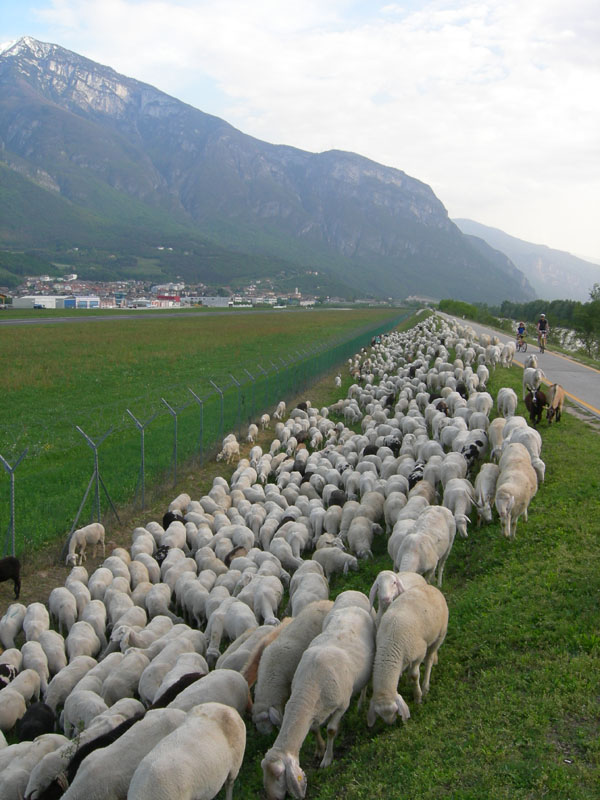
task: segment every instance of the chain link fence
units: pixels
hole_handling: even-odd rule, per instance
[[[118,508],[128,505],[144,509],[150,494],[158,488],[172,487],[175,495],[183,466],[200,466],[218,451],[225,434],[232,432],[241,437],[250,422],[257,421],[262,413],[272,413],[280,400],[287,400],[303,391],[319,377],[370,343],[374,336],[391,330],[410,314],[408,310],[374,326],[368,326],[348,337],[341,337],[320,347],[298,348],[272,360],[267,353],[261,363],[240,365],[228,372],[201,379],[196,385],[174,382],[165,396],[148,395],[132,398],[125,409],[101,402],[86,422],[76,425],[73,419],[51,422],[51,409],[39,410],[39,434],[34,447],[19,448],[19,431],[14,432],[10,443],[0,455],[0,531],[5,530],[3,554],[23,555],[44,544],[64,538],[76,528],[95,520],[100,521],[110,517],[119,522]],[[55,441],[44,439],[43,432],[52,429]]]

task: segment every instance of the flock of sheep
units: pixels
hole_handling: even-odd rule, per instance
[[[496,399],[499,417],[488,420],[495,401],[486,390],[490,370],[513,359],[498,342],[433,316],[406,333],[395,332],[348,362],[354,381],[346,398],[318,411],[305,402],[287,414],[283,401],[276,409],[273,441],[268,451],[255,443],[259,425],[249,426],[250,457],[241,459],[238,439],[227,436],[217,460],[237,463],[230,481],[217,476],[208,494],[194,501],[184,493],[173,500],[164,518],[133,530],[130,549],[116,548],[105,558],[103,526],[96,522],[73,534],[66,561],[72,567],[63,586],[53,589],[47,603],[11,604],[0,622],[0,796],[4,800],[209,799],[224,786],[229,800],[244,756],[247,718],[262,734],[278,733],[261,761],[267,798],[305,797],[308,782],[300,764],[300,749],[310,730],[315,734],[323,768],[332,763],[334,742],[341,720],[355,694],[361,703],[372,688],[365,719],[370,727],[379,715],[387,724],[410,717],[409,705],[398,692],[399,677],[406,672],[413,684],[413,701],[419,703],[429,687],[431,672],[448,627],[448,609],[440,586],[456,532],[465,537],[474,510],[480,524],[491,521],[495,506],[505,535],[511,538],[544,476],[540,434],[516,413],[517,398],[513,389],[501,389]],[[386,535],[391,569],[380,572],[369,593],[343,591],[331,601],[329,582],[333,575],[359,569],[360,560],[371,557],[374,536]],[[102,549],[103,564],[89,574],[85,566],[86,550]],[[7,745],[4,734],[16,734],[19,743]],[[266,414],[259,423],[264,429],[272,423]]]

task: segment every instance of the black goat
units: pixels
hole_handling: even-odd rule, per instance
[[[537,391],[533,392],[529,391],[525,398],[525,405],[529,414],[531,422],[534,426],[542,420],[543,410],[549,404],[545,393],[538,389]]]
[[[7,557],[0,559],[0,582],[8,580],[12,580],[14,585],[15,599],[19,598],[21,586],[20,573],[20,562],[16,557],[8,556]]]

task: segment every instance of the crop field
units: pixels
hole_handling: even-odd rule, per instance
[[[345,311],[258,312],[226,315],[198,314],[173,316],[141,315],[135,320],[119,317],[95,321],[1,327],[0,372],[2,383],[2,416],[0,420],[0,454],[14,471],[16,552],[50,541],[70,530],[87,491],[79,525],[89,521],[100,503],[103,513],[135,499],[141,504],[143,488],[149,493],[153,485],[177,480],[177,466],[195,457],[200,463],[223,434],[240,427],[265,410],[272,411],[278,400],[305,385],[366,342],[374,332],[388,327],[407,313],[397,309]],[[0,471],[0,534],[10,528],[10,476],[4,469]],[[84,433],[98,448],[100,482],[94,481],[94,452]],[[142,435],[131,415],[144,427],[144,482],[140,471]]]

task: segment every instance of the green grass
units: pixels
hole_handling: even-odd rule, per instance
[[[71,529],[93,473],[93,454],[76,425],[98,444],[100,475],[115,506],[141,499],[140,471],[141,437],[127,410],[147,426],[145,438],[146,489],[175,482],[176,468],[195,460],[200,463],[223,434],[242,427],[265,410],[272,411],[279,399],[290,396],[366,342],[371,333],[407,312],[388,309],[352,311],[269,312],[244,315],[143,316],[135,321],[128,319],[36,326],[4,327],[0,363],[3,387],[0,454],[13,466],[24,451],[28,453],[15,472],[15,519],[17,552],[49,542]],[[4,470],[0,476],[0,532],[8,531],[10,517],[10,482]],[[96,509],[93,486],[79,522],[89,521]],[[166,404],[177,412],[177,462],[174,450],[175,421]],[[103,517],[110,509],[104,490],[100,491]],[[211,380],[224,392],[222,421],[220,397]],[[202,411],[190,392],[190,387],[203,401]]]
[[[589,800],[600,797],[600,717],[598,712],[600,661],[600,560],[598,556],[598,522],[600,515],[600,437],[572,415],[564,414],[559,424],[540,426],[547,477],[531,504],[528,522],[520,521],[514,542],[503,538],[498,521],[478,529],[472,525],[467,540],[457,539],[447,562],[442,589],[450,610],[449,630],[432,675],[431,690],[420,707],[413,703],[408,681],[403,677],[398,688],[411,707],[411,720],[388,728],[380,719],[371,730],[366,727],[366,709],[357,710],[355,700],[343,720],[336,744],[334,765],[320,771],[311,734],[306,741],[300,757],[308,779],[307,797],[317,800],[369,800],[375,797],[417,800],[445,799],[460,800]],[[237,798],[263,797],[260,762],[275,736],[258,736],[250,727],[246,757],[235,791]],[[391,568],[382,537],[377,540],[374,561],[361,562],[359,573],[332,581],[332,596],[347,587],[367,592],[378,570]],[[521,371],[496,369],[489,386],[494,397],[500,385],[512,386],[520,394]]]

